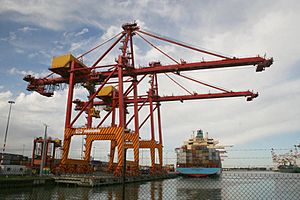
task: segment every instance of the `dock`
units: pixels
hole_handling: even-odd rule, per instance
[[[54,180],[50,177],[44,176],[45,177],[29,176],[0,176],[0,189],[14,187],[14,188],[27,187],[31,187],[47,185],[52,185],[54,184]]]
[[[122,183],[122,177],[118,177],[107,175],[96,176],[80,175],[60,175],[62,176],[57,176],[53,177],[55,183],[61,185],[71,186],[86,187],[93,187],[109,185],[120,184]],[[131,176],[125,177],[125,183],[144,182],[158,180],[176,178],[178,174],[172,173],[168,174],[154,175],[149,175]]]

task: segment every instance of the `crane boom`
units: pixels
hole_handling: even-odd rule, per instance
[[[178,73],[182,71],[203,70],[215,69],[219,68],[247,66],[251,65],[256,67],[256,71],[259,72],[263,71],[267,67],[271,67],[269,66],[273,63],[273,59],[267,59],[257,56],[258,57],[240,58],[226,59],[214,61],[205,61],[199,62],[187,63],[172,65],[162,65],[146,67],[139,68],[135,69],[129,68],[123,71],[123,76],[137,76],[146,74],[174,72]],[[23,79],[28,82],[28,87],[26,88],[30,91],[35,91],[46,96],[50,94],[45,94],[43,88],[48,85],[52,85],[62,83],[69,83],[69,77],[43,78],[36,78],[30,75],[27,76]],[[80,74],[74,79],[76,83],[87,81],[97,83],[101,83],[112,71],[105,71],[103,72],[92,72],[88,73]],[[113,78],[119,76],[116,71],[111,77]]]
[[[250,91],[243,91],[237,92],[229,91],[231,92],[213,93],[203,94],[199,94],[195,93],[191,95],[182,95],[162,96],[163,97],[158,96],[154,96],[152,100],[154,102],[163,102],[180,101],[182,102],[186,100],[190,100],[209,99],[217,98],[238,97],[247,97],[247,101],[250,101],[258,96],[258,93],[254,93]],[[146,97],[140,97],[136,99],[138,103],[150,102],[148,101],[150,100]],[[134,103],[134,98],[132,97],[130,98],[126,98],[125,97],[124,102],[129,105]],[[94,104],[96,106],[107,105],[107,103],[103,101],[95,101]],[[82,102],[82,101],[77,100],[73,102],[78,105],[77,108],[78,109],[86,102]]]

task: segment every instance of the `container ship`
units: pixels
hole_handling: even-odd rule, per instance
[[[284,154],[276,154],[273,148],[271,152],[272,154],[272,159],[275,165],[273,169],[275,171],[289,173],[300,173],[300,154],[298,150],[299,147],[300,149],[300,144],[296,145],[294,145],[294,149]]]
[[[180,175],[194,177],[202,177],[207,176],[220,175],[222,170],[221,156],[225,151],[224,146],[218,146],[219,142],[211,138],[208,138],[208,134],[207,132],[205,138],[202,130],[197,130],[197,134],[187,141],[184,142],[184,145],[179,148],[176,148],[177,158],[176,172]]]

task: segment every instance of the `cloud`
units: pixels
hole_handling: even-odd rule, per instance
[[[21,70],[15,67],[13,67],[11,68],[7,71],[9,73],[7,74],[14,75],[20,75],[24,76],[28,75],[32,75],[37,78],[41,78],[47,76],[49,73],[50,72],[36,73],[30,70],[29,71]]]
[[[179,144],[187,135],[178,132],[189,132],[198,128],[201,128],[211,133],[221,141],[226,144],[243,144],[263,138],[282,134],[284,132],[294,132],[299,130],[300,126],[297,120],[300,115],[300,111],[297,105],[300,98],[299,92],[300,90],[300,80],[295,80],[282,83],[262,90],[263,94],[252,102],[246,102],[243,98],[208,100],[202,100],[186,102],[182,104],[177,103],[178,106],[166,105],[167,103],[163,105],[163,119],[167,119],[164,124],[164,128],[169,131],[167,133],[177,132],[178,137],[182,140],[177,139],[171,142],[172,138],[167,143]],[[172,129],[172,124],[180,124],[180,128],[176,126]],[[286,89],[289,86],[290,90]],[[284,97],[284,102],[281,98]],[[170,137],[170,135],[164,137]],[[185,115],[181,114],[188,113]]]
[[[18,22],[24,23],[25,22],[30,22],[38,26],[43,27],[49,28],[58,29],[60,26],[58,22],[59,18],[63,19],[63,10],[65,10],[67,15],[68,11],[68,10],[64,8],[64,3],[57,3],[51,4],[46,2],[43,2],[37,3],[33,1],[29,1],[27,2],[23,1],[19,2],[15,1],[4,1],[2,6],[0,10],[0,13],[4,13],[4,12],[8,13],[12,12],[16,13],[19,17],[16,17],[14,20]],[[49,9],[53,9],[51,12],[47,12],[47,6]],[[54,10],[54,4],[55,4],[56,8]]]
[[[29,53],[29,55],[33,55],[35,53],[39,52],[40,54],[45,51],[40,49],[44,48],[43,44],[43,41],[39,41],[39,38],[35,40],[31,38],[37,36],[35,35],[30,35],[26,34],[34,30],[38,30],[38,29],[27,27],[23,27],[23,28],[12,31],[9,32],[7,37],[4,37],[0,39],[1,41],[5,42],[9,45],[14,49],[16,53],[22,54]],[[46,54],[41,54],[47,58],[50,55]],[[34,52],[34,53],[31,52],[35,51]]]
[[[56,137],[61,134],[56,133],[63,130],[57,127],[63,127],[63,116],[63,111],[64,97],[57,93],[55,98],[47,98],[43,97],[36,93],[32,93],[28,95],[23,94],[25,93],[21,93],[14,99],[15,103],[12,108],[12,113],[11,117],[10,130],[8,140],[8,149],[12,146],[16,146],[24,144],[27,146],[31,146],[33,137],[38,137],[36,136],[42,135],[42,123],[47,123],[51,124],[51,130],[50,134],[54,132]],[[1,110],[5,111],[0,116],[1,119],[6,118],[7,112],[6,110],[7,106],[7,101],[13,98],[11,91],[6,92],[0,93],[0,106]],[[1,127],[4,127],[4,120],[1,121]],[[23,138],[20,140],[17,138]]]
[[[63,34],[64,39],[69,39],[67,40],[74,39],[74,40],[78,38],[74,38],[76,37],[84,35],[84,34],[89,32],[89,29],[87,28],[83,28],[83,29],[77,32],[70,31],[72,32],[65,31]]]
[[[24,33],[28,33],[29,32],[39,30],[36,28],[34,28],[27,26],[23,27],[18,29],[18,30]]]
[[[16,40],[17,38],[17,36],[15,32],[9,32],[9,33],[8,37],[1,38],[1,41],[10,42],[12,42]]]
[[[122,30],[120,26],[110,26],[106,31],[101,37],[102,40],[106,40],[111,38],[115,35],[121,32],[121,30]]]
[[[0,94],[0,98],[1,102],[4,101],[5,101],[12,97],[12,92],[8,91],[4,92],[1,92]],[[2,103],[1,106],[3,105]]]
[[[83,28],[80,32],[76,33],[75,36],[79,36],[84,34],[88,32],[89,32],[88,28]]]
[[[114,5],[119,7],[123,6],[119,4],[108,3],[109,1],[105,3],[103,2],[102,6],[96,8],[95,5],[99,2],[93,1],[88,4],[82,2],[78,2],[74,4],[70,4],[66,1],[52,2],[43,1],[39,2],[33,1],[3,1],[0,9],[0,13],[6,13],[8,18],[14,21],[21,23],[30,23],[35,25],[41,27],[54,30],[63,30],[67,27],[75,26],[71,24],[75,20],[77,25],[84,24],[89,24],[93,25],[97,27],[101,27],[98,21],[100,17],[107,16],[111,11]],[[12,13],[15,15],[8,15]],[[90,11],[87,14],[88,9]]]
[[[82,42],[73,42],[75,43],[71,43],[71,47],[70,47],[69,51],[72,52],[80,48],[81,48],[82,44]]]
[[[43,1],[38,2],[31,0],[25,2],[13,0],[9,1],[7,0],[2,2],[2,5],[0,9],[0,13],[5,13],[8,18],[19,23],[28,23],[33,24],[36,26],[54,30],[65,30],[69,27],[80,26],[83,24],[90,25],[102,29],[107,29],[112,24],[116,25],[122,23],[130,22],[134,20],[145,19],[150,20],[148,16],[152,15],[155,21],[158,17],[167,18],[171,18],[173,21],[180,18],[183,13],[181,12],[182,6],[181,2],[177,5],[170,6],[171,1],[158,1],[151,5],[152,9],[147,9],[150,5],[150,1],[140,1],[136,3],[129,1],[110,1],[106,0],[102,2],[100,7],[94,6],[98,4],[98,0],[93,0],[88,4],[80,1],[70,5],[68,1],[51,2]],[[146,8],[148,12],[144,12]]]
[[[23,93],[14,94],[10,91],[0,92],[0,127],[5,127],[8,110],[8,101],[12,100],[16,101],[12,108],[10,125],[7,143],[7,149],[18,149],[13,153],[22,153],[20,146],[24,144],[30,149],[31,149],[33,138],[38,137],[43,135],[44,128],[43,124],[45,123],[49,125],[48,132],[48,136],[63,139],[64,124],[65,116],[65,109],[67,93],[67,90],[54,92],[54,96],[50,98],[42,96],[35,92],[28,94]],[[73,152],[81,148],[81,141],[77,141],[79,138],[75,138],[78,143],[72,144],[71,156],[77,156],[77,152]],[[86,94],[86,92],[76,88],[75,98]],[[27,156],[31,155],[30,151],[26,152]],[[84,123],[80,117],[79,123]],[[73,112],[72,116],[75,116],[76,112]]]

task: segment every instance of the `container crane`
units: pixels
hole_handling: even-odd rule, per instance
[[[39,170],[42,162],[42,155],[44,146],[44,142],[45,142],[46,142],[45,149],[46,149],[45,154],[45,168],[49,168],[54,171],[54,169],[56,166],[57,165],[55,157],[56,150],[61,147],[61,140],[57,139],[58,138],[53,139],[50,137],[47,138],[46,141],[44,141],[44,138],[40,137],[38,137],[34,139],[33,143],[33,147],[31,165],[32,169],[37,170]]]
[[[248,102],[259,95],[249,90],[236,92],[219,88],[186,76],[181,72],[200,70],[210,70],[220,68],[231,68],[245,66],[256,66],[256,72],[260,72],[271,66],[273,59],[267,59],[259,56],[242,58],[224,56],[187,45],[183,43],[168,39],[141,29],[135,22],[122,25],[123,31],[98,46],[77,57],[69,54],[53,58],[52,65],[49,70],[53,73],[45,78],[36,78],[31,75],[24,76],[24,80],[28,82],[27,90],[36,92],[47,97],[53,97],[56,86],[60,84],[69,84],[68,91],[63,148],[60,170],[66,172],[88,172],[92,143],[98,140],[111,140],[109,168],[116,175],[120,175],[125,171],[134,175],[139,174],[139,148],[150,149],[151,167],[151,173],[162,173],[162,155],[163,143],[160,106],[162,102],[181,101],[218,98],[239,97],[246,97]],[[171,60],[174,64],[163,65],[159,62],[150,62],[149,66],[137,67],[134,49],[134,36],[144,41]],[[214,57],[217,59],[208,61],[188,62],[182,60],[178,61],[150,42],[147,38],[151,38]],[[158,75],[166,75],[189,94],[163,96],[159,94]],[[85,135],[85,155],[83,160],[76,160],[68,158],[71,140],[74,135]],[[167,74],[172,74],[181,78],[212,88],[219,92],[211,93],[191,93]],[[88,66],[82,62],[84,57],[108,41],[114,42],[95,62]],[[119,43],[121,52],[117,57],[116,62],[111,64],[103,64],[103,60]],[[74,99],[75,84],[81,84],[89,93],[87,100],[79,99]],[[138,89],[147,75],[150,79],[147,94],[140,94]],[[140,131],[147,121],[149,125],[150,139],[142,139]],[[104,108],[104,115],[98,124],[93,124],[93,118],[99,118],[99,112],[96,108],[100,106]],[[134,161],[130,162],[126,161],[126,149],[133,149]],[[80,127],[75,124],[82,114],[86,114],[86,124]],[[147,110],[148,115],[141,121],[140,110]],[[72,118],[73,102],[78,113]],[[156,149],[158,153],[159,163],[155,163]],[[116,148],[118,161],[114,163]],[[132,115],[127,111],[132,108]],[[124,167],[127,162],[127,171]]]

